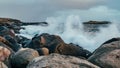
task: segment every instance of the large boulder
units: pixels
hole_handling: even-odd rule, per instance
[[[56,35],[50,35],[50,34],[44,33],[40,35],[35,35],[29,43],[24,46],[29,48],[33,48],[33,49],[41,48],[41,47],[48,47],[49,48],[49,46],[51,46],[52,45],[54,46],[55,45],[59,44],[59,43],[64,43],[64,41],[59,36],[56,36]],[[55,44],[53,45],[53,44]]]
[[[68,44],[65,43],[62,39],[62,38],[56,35],[42,34],[41,37],[41,42],[44,46],[44,47],[48,48],[50,53],[56,53],[64,55],[69,55],[78,57],[82,56],[83,57],[88,58],[91,54],[89,51],[84,49],[78,45],[72,43]]]
[[[10,50],[4,47],[0,46],[0,61],[5,61],[5,59],[7,59],[10,55],[11,54]]]
[[[57,45],[57,44],[61,43],[65,43],[63,41],[59,36],[47,34],[48,33],[44,33],[40,35],[35,35],[29,43],[25,45],[25,49],[27,46],[29,48],[36,49],[40,48],[45,47],[49,49],[50,53],[53,53],[55,49],[55,48]]]
[[[58,46],[62,44],[63,45],[65,45],[65,43],[62,39],[62,38],[56,35],[52,35],[44,33],[42,34],[41,35],[41,43],[44,47],[48,48],[50,53],[55,53],[55,51]]]
[[[48,48],[50,55],[52,53],[56,53],[65,55],[69,55],[79,57],[81,56],[86,58],[90,56],[91,53],[88,51],[84,49],[78,45],[72,43],[68,44],[65,43],[62,39],[62,38],[56,35],[52,35],[45,33],[44,33],[40,35],[36,35],[36,36],[32,38],[31,42],[26,45],[26,47],[31,48],[38,50],[40,48],[44,48],[42,47]]]
[[[0,61],[0,68],[8,68],[4,63]]]
[[[17,52],[15,54],[12,58],[11,63],[12,61],[12,67],[15,68],[26,68],[27,64],[35,58],[39,56],[38,52],[35,50],[28,48],[23,48],[21,49]]]
[[[68,44],[57,44],[59,45],[55,48],[55,52],[53,53],[58,53],[64,55],[69,55],[73,56],[80,57],[88,58],[91,54],[92,53],[87,50],[79,46],[72,43]]]
[[[7,45],[1,42],[0,41],[0,46],[7,48],[9,51],[10,49],[11,54],[14,54],[14,51]]]
[[[7,66],[7,67],[11,68],[10,60],[11,56],[11,54],[10,50],[5,47],[1,46],[0,47],[0,62],[4,62]],[[0,66],[0,68],[1,68],[1,67]],[[3,66],[3,68],[4,68],[4,67]]]
[[[113,38],[109,40],[102,44],[99,48],[94,51],[92,56],[91,57],[90,56],[88,60],[93,63],[103,68],[119,68],[120,66],[120,38]]]
[[[97,66],[84,59],[77,58],[75,57],[62,55],[56,54],[51,54],[48,56],[41,56],[37,58],[36,58],[28,64],[27,68],[101,68]]]

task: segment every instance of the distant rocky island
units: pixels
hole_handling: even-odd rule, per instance
[[[106,28],[107,27],[112,23],[108,21],[89,21],[87,22],[83,22],[84,28],[85,31],[90,32],[95,32],[99,31],[99,28],[102,27]]]
[[[11,29],[12,29],[17,33],[19,33],[19,30],[22,29],[24,29],[20,27],[22,26],[33,25],[35,25],[47,26],[50,25],[46,22],[23,22],[19,20],[15,19],[7,18],[0,18],[0,24],[1,26],[5,26]],[[107,21],[89,21],[87,22],[83,22],[84,30],[84,31],[89,32],[94,32],[99,31],[99,28],[102,27],[108,27],[110,23],[111,25],[111,22]]]
[[[60,36],[56,35],[52,35],[47,33],[43,33],[39,35],[38,34],[36,35],[31,39],[18,35],[16,34],[19,34],[21,29],[25,29],[21,26],[34,25],[38,25],[38,24],[42,26],[49,26],[49,23],[45,22],[23,22],[19,20],[15,19],[7,18],[0,18],[0,68],[119,68],[120,66],[120,47],[119,42],[120,44],[120,38],[113,38],[109,40],[107,40],[102,44],[93,52],[91,52],[83,48],[79,45],[72,43],[73,42],[69,43],[64,42],[62,38]],[[86,22],[83,22],[84,30],[84,31],[89,32],[98,32],[100,27],[108,27],[111,22],[105,21],[90,21]]]

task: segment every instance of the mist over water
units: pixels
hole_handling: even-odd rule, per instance
[[[67,43],[74,43],[79,45],[86,49],[91,50],[89,51],[93,51],[103,43],[108,40],[114,37],[119,37],[120,35],[118,28],[117,29],[116,24],[111,24],[109,27],[105,28],[100,28],[100,32],[96,33],[96,35],[90,35],[89,33],[85,32],[84,33],[83,27],[82,20],[81,22],[80,16],[76,15],[71,15],[67,16],[64,17],[62,16],[56,17],[50,17],[46,19],[46,22],[48,22],[49,26],[46,26],[48,27],[38,25],[36,26],[23,26],[27,29],[19,31],[21,32],[21,35],[23,35],[29,38],[31,38],[36,34],[46,33],[58,35]]]

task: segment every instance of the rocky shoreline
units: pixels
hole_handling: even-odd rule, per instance
[[[72,43],[67,43],[62,40],[60,36],[48,34],[49,33],[43,33],[39,35],[35,35],[32,39],[28,39],[28,38],[21,36],[15,34],[20,32],[19,31],[20,29],[24,29],[20,26],[25,25],[32,25],[39,24],[40,22],[37,22],[33,24],[27,23],[29,24],[24,23],[19,20],[7,18],[0,18],[0,68],[118,68],[120,67],[119,63],[120,65],[120,38],[113,38],[107,41],[107,40],[98,48],[92,53],[89,51],[83,48],[79,45]],[[90,26],[90,23],[93,25],[92,26],[97,28],[95,30],[99,28],[99,26],[96,26],[92,24],[95,24],[97,23],[97,22],[98,21],[91,21],[88,23],[89,22],[84,23],[85,27],[85,31],[87,29],[88,32],[92,31],[93,29],[87,27]],[[102,24],[103,25],[104,23],[106,27],[107,24],[110,24],[110,22],[103,21]],[[43,26],[47,24],[48,25],[46,22],[41,22],[41,24]],[[99,23],[100,23],[99,21],[98,24],[101,26]]]

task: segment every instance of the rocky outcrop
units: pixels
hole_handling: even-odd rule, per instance
[[[41,50],[38,48],[43,48],[44,47],[48,49],[50,54],[52,53],[56,53],[64,55],[69,55],[78,57],[82,56],[80,57],[88,58],[91,54],[89,51],[84,49],[78,45],[72,44],[74,43],[68,44],[66,44],[60,37],[56,35],[52,35],[45,33],[44,33],[40,35],[37,35],[34,37],[32,39],[25,47],[32,48],[37,50]]]
[[[21,36],[16,36],[16,33],[19,33],[19,31],[22,27],[20,26],[25,25],[23,26],[30,25],[40,25],[45,26],[49,24],[46,22],[22,22],[19,20],[7,18],[0,18],[0,68],[26,68],[27,65],[27,68],[101,68],[118,68],[120,67],[119,63],[120,65],[120,38],[114,38],[109,40],[104,43],[97,49],[92,53],[78,45],[73,43],[65,43],[60,36],[55,35],[51,35],[47,33],[44,33],[40,35],[36,35],[31,39]],[[85,32],[98,32],[100,27],[108,27],[111,23],[107,21],[88,21],[90,22],[85,22],[83,23]],[[53,54],[56,53],[58,54]],[[96,66],[97,65],[99,66]]]
[[[27,68],[101,68],[89,62],[84,59],[77,58],[75,57],[62,55],[56,54],[52,54],[48,56],[43,56],[36,58],[28,64]]]
[[[23,22],[22,24],[23,26],[32,25],[39,25],[44,26],[48,26],[48,23],[46,22]]]
[[[18,25],[22,22],[20,20],[9,18],[0,18],[0,25],[5,25],[3,26],[7,25],[11,25],[14,24]]]
[[[10,29],[14,30],[15,33],[19,33],[20,29],[24,29],[24,28],[20,26],[34,25],[48,26],[48,23],[46,22],[23,22],[19,20],[10,18],[0,18],[0,26],[5,26]]]
[[[87,22],[83,22],[83,26],[85,27],[83,27],[85,32],[97,32],[101,30],[98,28],[103,27],[105,27],[103,28],[110,26],[108,25],[112,23],[108,21],[89,21]]]
[[[19,33],[19,30],[23,28],[19,26],[23,24],[22,23],[20,20],[9,18],[0,18],[0,26],[5,26],[10,29],[12,29],[16,32],[14,33]]]
[[[55,47],[55,52],[53,53],[56,53],[64,55],[69,55],[77,57],[82,57],[87,58],[91,55],[91,51],[90,53],[89,51],[84,49],[81,47],[74,44],[58,44],[56,48]]]
[[[119,45],[120,41],[120,38],[113,38],[109,40],[102,44],[99,48],[94,51],[92,56],[91,57],[90,56],[88,60],[93,63],[103,68],[119,68],[120,67],[119,63],[120,65],[120,43]]]
[[[27,64],[35,58],[39,56],[38,52],[35,50],[27,48],[22,48],[22,49],[15,53],[15,54],[12,58],[11,63],[12,61],[12,67],[15,68],[26,68]]]

